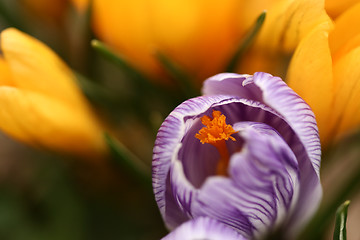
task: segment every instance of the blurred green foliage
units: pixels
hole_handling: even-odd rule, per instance
[[[127,176],[125,172],[119,171],[122,177],[116,181],[112,181],[111,186],[105,182],[98,184],[102,177],[98,175],[97,169],[90,168],[81,171],[87,176],[81,176],[74,174],[74,169],[85,166],[75,166],[72,160],[64,162],[64,159],[57,156],[32,151],[33,155],[29,156],[29,160],[33,165],[31,177],[27,177],[25,182],[17,183],[11,178],[0,183],[0,239],[9,240],[47,240],[66,239],[71,240],[94,239],[158,239],[166,233],[151,191],[151,183],[145,185]]]

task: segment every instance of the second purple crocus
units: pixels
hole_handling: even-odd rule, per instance
[[[166,119],[159,130],[155,144],[153,159],[153,185],[156,201],[167,227],[171,230],[189,220],[201,217],[208,217],[228,226],[235,230],[244,237],[250,239],[257,239],[281,228],[288,237],[296,235],[316,210],[322,195],[319,174],[321,152],[317,126],[314,115],[308,105],[279,78],[266,73],[259,72],[252,75],[241,75],[229,73],[219,74],[206,80],[203,87],[203,96],[187,100],[178,106]]]

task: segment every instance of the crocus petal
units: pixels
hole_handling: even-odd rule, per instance
[[[237,122],[243,120],[247,121],[249,120],[266,121],[272,125],[277,125],[279,129],[290,130],[286,132],[291,132],[291,129],[278,118],[274,117],[275,113],[262,104],[244,99],[239,99],[226,96],[217,95],[215,96],[201,97],[188,100],[177,107],[166,119],[159,129],[154,149],[153,162],[153,186],[155,194],[155,198],[158,204],[161,213],[166,221],[168,227],[171,229],[184,221],[188,216],[179,215],[176,210],[165,207],[177,201],[171,197],[171,189],[168,189],[168,176],[171,164],[174,160],[174,151],[179,150],[179,154],[187,154],[184,156],[180,156],[186,160],[188,166],[185,170],[195,185],[200,185],[205,177],[214,172],[214,168],[205,167],[198,173],[199,166],[189,164],[200,162],[195,160],[199,154],[204,154],[212,158],[206,159],[207,163],[199,163],[203,166],[211,166],[211,161],[216,162],[218,157],[216,151],[209,146],[199,147],[201,143],[195,139],[195,133],[201,128],[199,122],[199,117],[210,112],[212,107],[216,107],[229,117],[229,122]],[[186,151],[179,149],[183,144]],[[239,113],[231,114],[235,109]],[[189,204],[183,202],[183,206]]]
[[[168,178],[174,150],[179,148],[184,134],[187,130],[187,127],[185,123],[184,118],[191,119],[191,117],[195,117],[209,109],[212,104],[227,100],[230,98],[228,97],[216,96],[212,98],[198,98],[194,100],[190,99],[179,106],[165,119],[158,132],[153,152],[153,185],[155,196],[158,206],[168,228],[172,229],[184,221],[189,217],[179,214],[180,210],[173,210],[177,208],[170,189],[168,184],[169,178]],[[167,208],[169,204],[174,205],[174,208]]]
[[[0,57],[0,86],[13,86],[14,84],[13,80],[12,79],[11,72],[8,65],[4,59]]]
[[[302,40],[296,50],[291,61],[287,75],[287,82],[291,88],[303,98],[310,106],[315,114],[320,132],[320,137],[323,143],[328,140],[329,130],[328,120],[330,116],[332,100],[334,95],[333,88],[332,59],[328,42],[328,34],[331,29],[326,26],[319,25]]]
[[[196,1],[182,0],[174,0],[170,1],[164,0],[153,1],[148,12],[148,17],[147,21],[151,21],[151,27],[153,38],[153,43],[159,51],[166,53],[170,58],[181,66],[198,79],[202,80],[222,70],[233,52],[240,38],[241,34],[244,30],[240,24],[241,20],[241,1],[237,0],[223,0],[222,2],[211,0],[200,0]]]
[[[329,45],[333,56],[339,55],[338,51],[344,52],[345,46],[348,51],[351,50],[349,42],[355,37],[356,38],[360,33],[358,28],[351,26],[358,26],[360,23],[360,3],[355,4],[335,20],[334,30],[330,32],[329,37]],[[357,46],[359,45],[359,41],[357,41]]]
[[[360,47],[357,47],[344,56],[339,59],[334,65],[334,77],[336,81],[335,97],[334,102],[334,107],[332,111],[331,123],[333,136],[338,137],[342,134],[347,133],[349,130],[354,129],[359,125],[360,121],[360,104],[359,100],[360,90],[360,71],[359,67],[360,55]]]
[[[297,222],[299,225],[295,228],[300,228],[301,222],[305,222],[308,217],[310,217],[317,207],[321,198],[322,194],[319,178],[319,173],[321,153],[321,149],[315,117],[308,105],[291,89],[279,78],[270,75],[265,73],[255,73],[253,77],[246,75],[228,74],[227,73],[217,75],[204,81],[203,94],[207,95],[222,94],[226,94],[249,98],[254,100],[259,101],[275,110],[280,115],[293,130],[299,138],[301,143],[290,141],[285,134],[291,131],[282,129],[276,128],[283,136],[297,157],[301,171],[301,192],[307,192],[299,197],[303,198],[299,204],[298,217]],[[317,203],[312,205],[312,211],[307,204],[308,202]],[[306,153],[302,150],[304,145]],[[305,208],[308,210],[299,210]]]
[[[306,149],[316,172],[319,174],[320,158],[320,143],[318,140],[318,136],[315,117],[308,105],[283,82],[280,78],[264,73],[259,72],[254,74],[254,76],[233,74],[229,73],[215,75],[205,81],[202,91],[204,95],[226,94],[232,96],[236,96],[260,102],[276,110],[293,129],[299,137]]]
[[[245,74],[241,75],[233,73],[221,73],[209,78],[203,83],[202,94],[205,95],[224,95],[241,96],[241,98],[254,100],[255,101],[262,102],[262,93],[258,87],[251,84],[249,84],[253,82],[253,76]]]
[[[56,54],[45,45],[39,41],[13,28],[9,28],[1,32],[1,49],[5,59],[13,73],[12,74],[14,85],[19,88],[28,90],[51,96],[53,97],[69,103],[74,107],[84,108],[84,100],[81,95],[78,88],[75,83],[76,79],[70,69],[60,59]]]
[[[71,152],[81,154],[85,156],[90,156],[91,154],[103,152],[105,147],[102,138],[101,132],[99,128],[88,115],[84,115],[81,111],[77,112],[63,102],[55,98],[51,98],[44,95],[11,87],[2,86],[0,89],[0,104],[1,108],[0,115],[0,128],[5,132],[12,136],[29,144],[48,148],[53,150]]]
[[[325,3],[325,8],[328,13],[331,17],[335,18],[352,6],[359,2],[357,1],[359,0],[341,0],[343,1],[335,0],[326,0]]]
[[[331,24],[331,20],[326,13],[324,6],[324,0],[320,1],[316,0],[284,0],[279,2],[269,9],[267,17],[255,46],[267,48],[274,50],[281,50],[287,52],[293,51],[302,38],[314,27],[320,24]]]
[[[223,224],[213,219],[204,217],[201,217],[194,220],[189,221],[183,224],[176,229],[161,240],[198,240],[202,239],[211,240],[245,240],[245,238],[240,235],[234,230],[226,225]]]
[[[302,99],[279,78],[271,76],[270,74],[262,73],[254,73],[254,83],[263,91],[263,101],[269,106],[274,109],[282,115],[288,124],[292,127],[302,143],[304,145],[313,167],[319,176],[321,154],[321,150],[317,126],[314,114],[304,100]],[[299,166],[302,167],[303,162],[299,161]]]
[[[240,153],[233,154],[230,161],[229,178],[219,177],[208,177],[193,203],[192,208],[193,217],[202,216],[209,216],[227,224],[235,228],[247,237],[259,238],[270,229],[275,229],[277,225],[283,223],[286,217],[289,217],[291,210],[297,202],[299,173],[296,158],[293,152],[276,131],[267,125],[258,123],[248,122],[242,122],[234,125],[234,127],[244,139],[245,143]]]

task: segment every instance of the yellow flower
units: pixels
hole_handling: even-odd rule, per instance
[[[105,144],[102,137],[102,129],[94,117],[86,101],[75,83],[75,77],[71,70],[61,61],[57,55],[41,42],[15,29],[11,28],[1,32],[1,50],[3,54],[0,58],[0,129],[9,135],[19,140],[34,146],[44,147],[52,150],[88,156],[104,153],[105,149]]]
[[[360,125],[360,70],[359,66],[360,56],[360,29],[356,26],[360,26],[360,3],[349,8],[337,18],[332,26],[320,25],[312,30],[300,43],[295,53],[289,68],[287,79],[290,86],[302,96],[310,105],[313,109],[317,118],[321,139],[324,144],[327,144],[351,130]]]
[[[274,2],[279,0],[263,1],[233,0],[225,0],[221,1],[215,0],[155,0],[151,1],[143,0],[128,1],[110,0],[93,0],[93,24],[96,35],[120,53],[131,63],[139,69],[151,76],[161,78],[164,74],[155,57],[156,52],[163,53],[197,79],[199,83],[207,77],[224,70],[226,63],[237,47],[238,43],[262,11]]]
[[[287,70],[289,60],[295,49],[303,37],[316,26],[321,25],[331,25],[332,23],[324,8],[324,1],[318,0],[278,0],[268,9],[265,22],[253,46],[245,57],[242,63],[237,70],[238,72],[252,74],[258,71],[268,72],[274,75],[284,77]]]
[[[136,67],[152,76],[163,77],[163,71],[154,56],[157,51],[163,53],[197,79],[199,83],[209,76],[224,71],[226,65],[242,39],[256,19],[264,10],[268,10],[264,26],[253,48],[246,56],[239,67],[238,72],[252,74],[256,71],[267,71],[273,74],[280,74],[286,72],[286,65],[282,67],[280,55],[286,56],[287,61],[302,37],[316,25],[330,20],[324,9],[324,1],[314,0],[227,0],[223,1],[209,0],[158,0],[148,1],[144,0],[130,1],[106,0],[93,0],[93,23],[95,34],[102,40],[114,48]]]

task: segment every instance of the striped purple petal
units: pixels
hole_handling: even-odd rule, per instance
[[[214,104],[229,99],[228,97],[216,96],[207,98],[201,97],[188,100],[180,105],[165,119],[158,132],[153,151],[153,187],[155,195],[155,199],[166,224],[169,229],[172,229],[176,227],[180,224],[189,219],[187,213],[183,212],[180,208],[172,193],[172,187],[169,183],[170,167],[172,163],[172,158],[176,156],[176,153],[181,145],[182,140],[190,125],[197,119],[199,114],[202,114],[208,110]]]
[[[233,229],[224,224],[221,223],[213,219],[205,217],[201,217],[194,220],[189,221],[183,224],[170,233],[165,237],[161,239],[164,240],[222,240],[247,240],[240,235]]]
[[[313,166],[317,174],[319,175],[321,153],[321,149],[318,134],[318,130],[315,117],[308,104],[283,82],[281,78],[273,76],[267,73],[258,72],[253,75],[241,75],[233,73],[224,73],[216,75],[206,80],[202,90],[204,95],[227,95],[236,96],[260,102],[276,110],[287,122],[294,130],[299,137],[307,152]]]
[[[153,184],[156,200],[167,227],[172,229],[189,220],[201,216],[209,216],[232,227],[249,238],[261,236],[281,226],[289,229],[289,234],[296,232],[313,213],[319,202],[321,195],[321,188],[316,161],[316,149],[309,146],[318,144],[318,135],[312,112],[303,100],[294,93],[279,79],[267,74],[258,73],[253,76],[232,74],[221,74],[208,79],[204,84],[205,96],[187,100],[176,108],[166,119],[159,130],[155,144],[153,159]],[[216,148],[209,144],[202,144],[194,136],[203,126],[199,118],[205,115],[210,116],[213,110],[218,110],[227,117],[227,123],[240,131],[234,136],[237,141],[227,141],[227,148],[231,157],[227,177],[216,175],[216,166],[220,156]],[[301,107],[308,110],[299,113],[302,117],[290,112]],[[277,94],[283,97],[288,97],[285,104]],[[312,126],[314,131],[304,131]],[[293,109],[286,103],[293,103]]]
[[[244,97],[258,101],[276,110],[293,130],[300,141],[296,144],[285,139],[296,155],[299,162],[301,185],[301,198],[300,203],[297,207],[296,222],[292,225],[294,229],[300,227],[316,210],[321,199],[322,191],[320,183],[319,174],[321,155],[321,148],[315,116],[306,102],[291,89],[278,77],[274,77],[268,73],[258,72],[253,75],[242,75],[230,73],[225,73],[216,75],[208,79],[204,82],[203,91],[203,95],[210,95],[225,94],[235,96]],[[318,176],[313,176],[315,172]]]
[[[241,150],[233,154],[230,161],[229,177],[209,177],[204,184],[193,202],[192,211],[193,217],[203,216],[207,216],[215,218],[224,223],[235,228],[245,236],[249,238],[253,237],[258,238],[267,233],[269,229],[275,229],[286,220],[287,220],[297,202],[299,179],[298,167],[295,155],[277,132],[266,124],[250,122],[241,122],[234,125],[234,129],[239,131],[239,135],[243,138],[245,142]],[[176,182],[178,186],[182,182]]]

